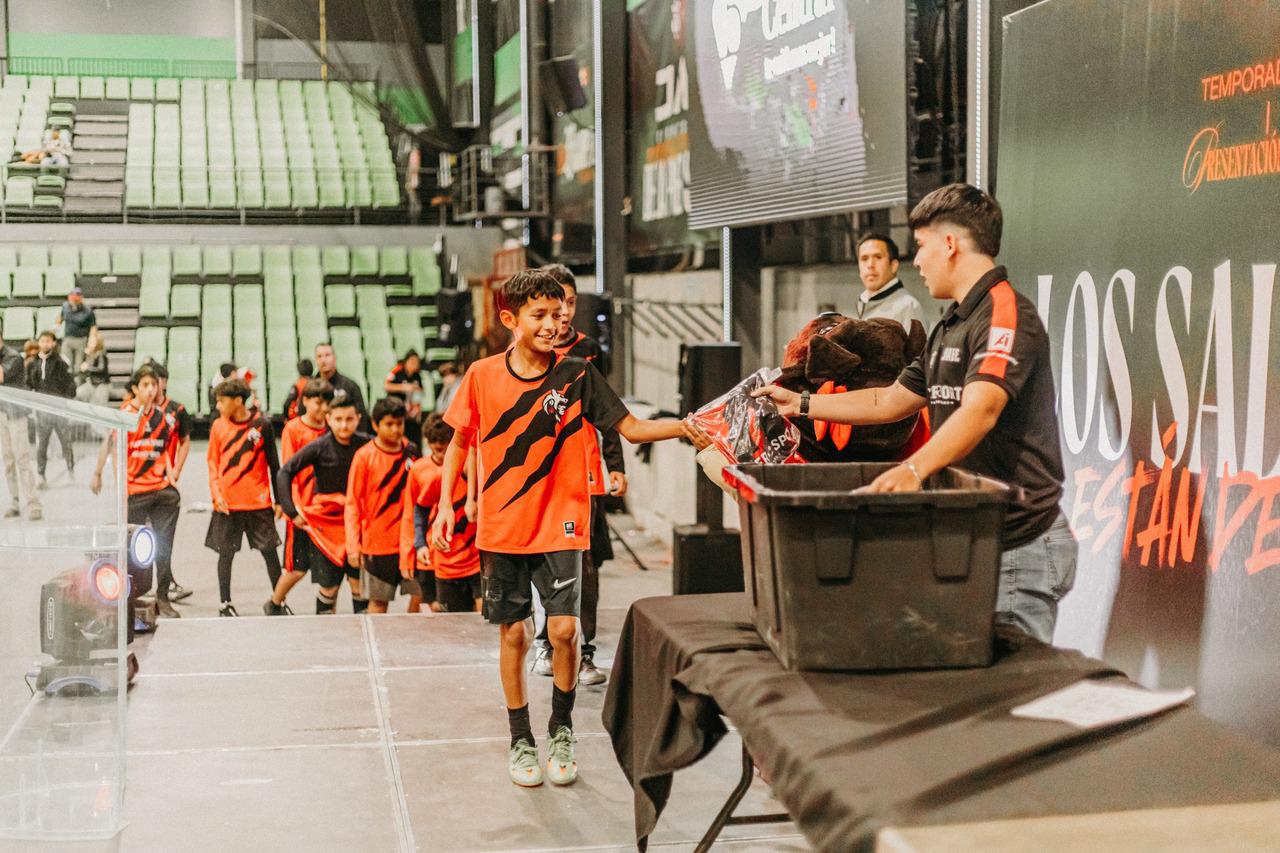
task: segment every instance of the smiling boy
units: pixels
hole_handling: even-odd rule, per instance
[[[432,546],[448,553],[455,521],[453,494],[470,445],[477,446],[478,519],[476,544],[481,554],[485,617],[500,628],[500,670],[511,730],[508,769],[512,782],[528,787],[541,784],[543,775],[529,719],[525,662],[531,643],[527,621],[532,613],[532,589],[536,586],[548,614],[548,636],[553,648],[553,691],[546,776],[555,784],[570,785],[578,776],[571,718],[579,669],[578,623],[583,551],[589,547],[590,496],[586,440],[594,429],[613,429],[632,442],[658,441],[684,435],[681,423],[640,420],[631,415],[594,366],[580,358],[556,356],[555,350],[566,293],[556,279],[544,271],[530,270],[515,274],[502,288],[500,319],[513,335],[513,345],[504,353],[480,360],[469,367],[444,418],[456,431],[444,459]]]

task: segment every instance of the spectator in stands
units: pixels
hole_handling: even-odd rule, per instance
[[[41,333],[38,339],[38,354],[27,367],[27,381],[30,388],[36,392],[69,399],[75,396],[75,383],[68,365],[59,354],[57,339],[53,331],[47,330]],[[74,476],[75,459],[70,422],[61,416],[41,413],[37,419],[37,432],[38,440],[36,461],[40,488],[47,488],[46,476],[48,451],[51,435],[56,431],[68,472]]]
[[[40,161],[41,166],[51,166],[64,167],[69,165],[69,160],[72,153],[70,134],[55,127],[46,133]]]
[[[23,350],[23,358],[24,368],[29,367],[38,355],[39,349],[38,343],[33,339],[29,339],[24,343]],[[28,429],[28,443],[34,445],[36,442],[36,418],[34,416],[26,418]],[[23,388],[29,388],[29,385],[24,385]]]
[[[304,358],[297,361],[297,369],[298,377],[287,396],[284,406],[283,419],[287,422],[301,414],[301,409],[303,393],[307,384],[314,375],[314,366],[311,360]]]
[[[346,399],[352,399],[357,410],[363,419],[367,414],[364,400],[358,384],[338,372],[336,355],[331,344],[325,341],[316,345],[314,353],[317,375],[330,383],[334,390],[334,404]]]
[[[99,405],[108,405],[110,396],[110,373],[103,340],[97,330],[93,328],[89,335],[84,356],[77,367],[79,382],[76,394],[78,400]]]
[[[89,336],[97,331],[97,320],[94,310],[84,302],[82,288],[76,287],[69,294],[61,307],[61,311],[55,324],[63,327],[62,354],[69,364],[76,370],[84,360]]]
[[[461,375],[456,364],[452,362],[445,362],[439,366],[438,371],[442,380],[441,390],[437,396],[434,409],[436,413],[443,414],[448,408],[460,383]]]
[[[405,437],[416,445],[421,446],[422,427],[420,422],[423,387],[421,356],[415,351],[410,349],[393,368],[384,381],[384,389],[389,397],[397,398],[405,404]]]
[[[20,516],[21,497],[25,494],[28,505],[28,518],[33,521],[42,519],[42,508],[35,484],[35,475],[30,453],[27,410],[15,405],[0,404],[0,452],[3,456],[6,479],[10,495],[10,504],[4,518],[15,518]],[[26,370],[23,355],[0,340],[0,384],[9,389],[27,390]]]
[[[231,379],[238,379],[244,381],[250,388],[251,393],[247,404],[250,411],[261,414],[262,406],[251,386],[256,375],[247,367],[239,367],[232,362],[227,362],[220,365],[219,373],[214,377],[208,390],[211,409],[217,410],[216,388],[223,383]]]

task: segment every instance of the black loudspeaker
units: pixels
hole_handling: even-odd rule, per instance
[[[439,339],[442,346],[460,347],[469,344],[473,338],[474,330],[474,312],[470,290],[441,289],[438,293],[436,299],[438,311]]]
[[[676,526],[673,531],[673,595],[741,592],[745,590],[739,531],[720,528],[711,529],[704,525]]]
[[[693,412],[733,388],[741,378],[741,344],[728,342],[724,343],[681,343],[679,374],[679,411],[683,413]]]
[[[613,303],[610,295],[584,291],[579,291],[577,295],[577,305],[573,323],[575,328],[597,341],[603,350],[602,362],[599,366],[600,371],[607,376],[609,371],[612,342],[612,329]]]
[[[539,64],[540,81],[543,98],[548,110],[558,116],[586,107],[587,99],[580,81],[578,64],[576,58],[570,54],[545,60]]]

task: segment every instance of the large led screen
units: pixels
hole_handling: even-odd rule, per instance
[[[701,108],[690,118],[692,228],[743,225],[889,206],[906,201],[905,56],[905,5],[898,0],[703,0],[686,4],[691,14],[695,84]]]

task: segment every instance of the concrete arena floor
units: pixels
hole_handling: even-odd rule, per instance
[[[337,617],[261,617],[269,587],[262,562],[255,552],[241,551],[235,567],[233,598],[244,619],[217,618],[216,556],[203,546],[209,504],[202,442],[197,444],[181,480],[184,505],[175,546],[174,574],[195,593],[180,608],[184,618],[163,622],[155,635],[136,642],[142,673],[130,692],[126,829],[112,845],[41,846],[0,842],[0,853],[22,850],[202,851],[510,851],[633,850],[632,792],[617,765],[600,721],[605,686],[580,688],[574,716],[581,776],[572,788],[518,789],[505,775],[506,726],[497,673],[496,633],[473,614],[410,615],[397,602],[387,616],[354,618],[344,591]],[[706,760],[676,776],[671,803],[651,841],[654,850],[692,850],[739,775],[739,740],[732,733]],[[670,591],[670,555],[661,545],[633,530],[624,534],[651,570],[643,573],[624,555],[603,568],[598,664],[607,669],[629,602]],[[809,849],[792,824],[728,827],[715,849],[741,851],[800,851]],[[70,512],[91,471],[81,464],[73,484],[60,469],[44,495],[46,514]],[[531,676],[531,705],[535,734],[544,731],[550,703],[550,680]],[[739,811],[744,814],[782,810],[758,781]],[[296,614],[314,613],[314,589],[306,582],[290,598]]]

